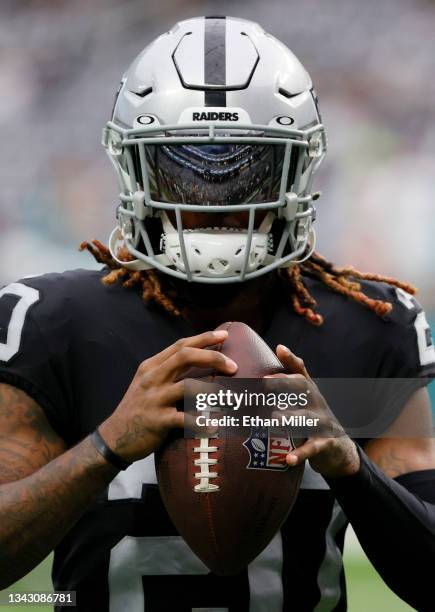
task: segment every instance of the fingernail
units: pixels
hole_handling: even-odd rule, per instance
[[[226,357],[225,358],[227,367],[232,371],[234,372],[236,371],[238,367],[236,363],[232,360]]]
[[[279,344],[277,347],[277,349],[280,349],[282,353],[283,352],[288,355],[291,353],[290,349],[285,346],[286,345]]]
[[[228,331],[223,329],[221,330],[216,330],[212,332],[212,335],[216,337],[217,338],[223,338],[227,336],[228,335]]]

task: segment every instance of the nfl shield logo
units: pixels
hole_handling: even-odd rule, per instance
[[[295,448],[295,446],[291,437],[285,428],[259,427],[252,427],[249,438],[242,443],[249,453],[249,461],[246,469],[287,470],[289,467],[285,460],[286,455]]]

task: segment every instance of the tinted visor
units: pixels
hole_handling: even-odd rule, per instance
[[[278,200],[282,175],[285,146],[272,144],[208,144],[156,145],[145,145],[145,152],[151,197],[154,201],[173,203],[181,203],[201,205],[221,205],[272,202]],[[287,182],[287,191],[293,185],[299,151],[297,146],[293,146]],[[133,160],[137,179],[140,185],[144,184],[136,145],[133,150]]]

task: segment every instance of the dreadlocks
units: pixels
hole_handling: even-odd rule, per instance
[[[283,270],[289,280],[290,296],[295,312],[304,317],[314,325],[320,325],[324,322],[321,314],[315,312],[316,302],[307,289],[302,278],[303,273],[319,279],[330,289],[364,305],[381,317],[389,313],[392,309],[391,303],[371,298],[361,291],[361,286],[356,279],[384,282],[404,290],[414,295],[417,289],[411,285],[392,278],[370,273],[362,273],[351,266],[340,268],[336,267],[315,251],[306,262]]]
[[[303,281],[303,274],[316,278],[332,290],[364,305],[380,317],[384,316],[392,310],[392,304],[384,301],[371,298],[361,291],[361,286],[358,280],[370,280],[378,282],[383,282],[402,289],[413,295],[416,293],[416,288],[411,285],[392,278],[370,273],[362,273],[351,266],[340,268],[335,266],[315,251],[309,259],[302,263],[279,271],[280,275],[289,291],[289,295],[294,311],[314,325],[320,325],[324,322],[322,315],[315,310],[317,305]],[[174,316],[180,316],[181,312],[172,299],[164,293],[158,276],[154,270],[134,271],[124,267],[114,260],[108,248],[98,241],[94,240],[90,242],[84,241],[80,246],[80,250],[88,250],[98,262],[107,266],[110,270],[102,279],[103,283],[109,285],[121,281],[123,286],[129,288],[137,286],[141,287],[143,299],[145,303],[152,301],[164,308],[168,313]],[[126,249],[121,249],[118,255],[120,260],[128,261],[133,259]]]
[[[131,288],[137,286],[141,287],[142,293],[142,298],[146,304],[151,300],[162,307],[170,314],[174,316],[180,316],[180,311],[171,299],[163,292],[160,281],[157,274],[153,270],[141,271],[134,271],[121,266],[113,258],[108,248],[96,239],[91,242],[84,241],[80,246],[80,250],[86,249],[93,255],[97,262],[101,263],[107,266],[111,270],[102,278],[102,282],[107,285],[115,284],[118,281],[122,281],[122,285],[127,288]],[[121,249],[118,255],[121,260],[128,261],[132,258],[126,249]]]

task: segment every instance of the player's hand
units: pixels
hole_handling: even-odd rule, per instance
[[[308,459],[312,468],[319,473],[332,478],[349,475],[358,472],[360,464],[359,457],[355,444],[347,435],[331,411],[325,399],[309,375],[302,360],[296,356],[286,347],[279,344],[276,351],[278,357],[290,374],[275,374],[267,378],[290,378],[296,386],[303,384],[304,389],[309,388],[310,394],[309,410],[299,409],[291,414],[304,415],[310,418],[319,418],[319,427],[322,432],[322,436],[314,436],[307,438],[305,442],[289,453],[286,458],[287,463],[291,466],[299,465]]]
[[[184,397],[184,382],[183,377],[191,367],[214,369],[227,375],[232,374],[237,370],[237,364],[216,350],[205,350],[206,347],[220,344],[227,338],[228,332],[224,330],[207,332],[188,338],[181,339],[161,352],[141,363],[125,395],[112,415],[100,425],[99,430],[102,437],[112,450],[127,461],[135,461],[152,453],[163,441],[169,431],[174,428],[183,428],[185,421],[185,414],[176,410],[176,402]]]

